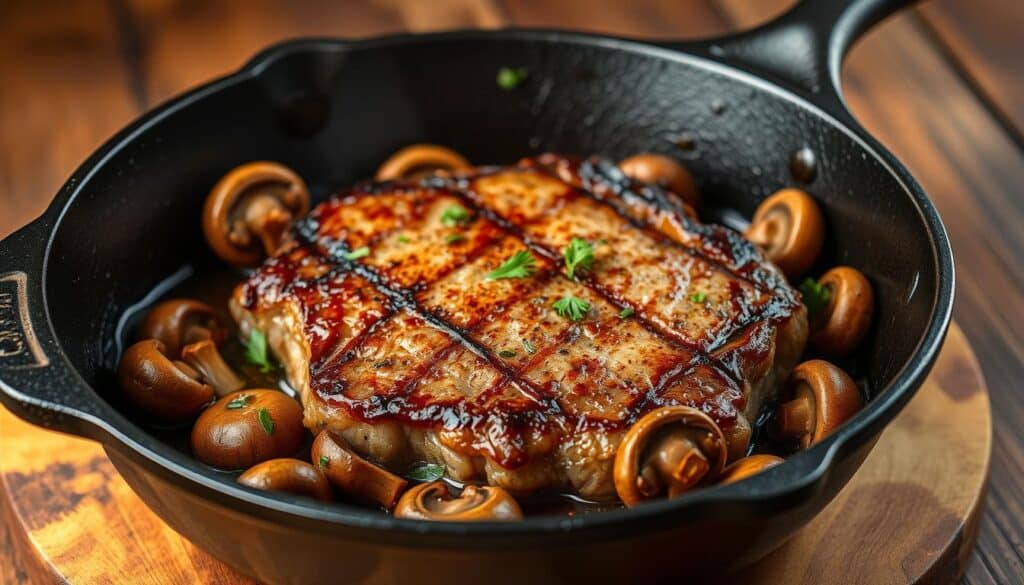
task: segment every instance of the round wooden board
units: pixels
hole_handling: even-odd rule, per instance
[[[861,469],[835,500],[783,547],[728,581],[756,584],[837,583],[945,583],[956,581],[973,548],[990,457],[991,423],[988,395],[975,356],[959,328],[954,325],[931,377],[901,415],[887,429]],[[0,559],[0,581],[96,583],[250,583],[176,534],[143,504],[116,473],[100,447],[94,443],[37,429],[0,410],[0,503],[0,541],[9,540],[15,559]]]

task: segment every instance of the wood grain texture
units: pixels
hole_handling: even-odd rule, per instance
[[[735,577],[742,583],[778,585],[835,582],[834,576],[843,573],[846,583],[944,583],[960,573],[972,548],[991,447],[989,400],[977,363],[962,333],[954,326],[933,374],[902,414],[889,426],[855,478],[819,516],[778,551]],[[56,576],[74,583],[249,583],[244,579],[174,533],[137,498],[95,443],[39,430],[0,411],[0,495],[12,511],[8,522],[13,533],[26,536],[34,556],[42,561],[33,574]]]
[[[405,30],[499,25],[564,26],[617,34],[659,37],[700,37],[749,26],[783,9],[791,0],[638,0],[627,5],[609,0],[550,2],[538,0],[448,0],[425,12],[421,3],[396,0],[305,0],[289,3],[255,0],[241,5],[224,0],[67,0],[57,3],[12,0],[0,3],[0,75],[5,91],[0,93],[0,238],[38,214],[70,173],[100,142],[141,112],[180,91],[235,68],[265,44],[301,35],[363,36]],[[860,120],[903,160],[936,201],[953,239],[959,278],[956,316],[976,349],[992,390],[996,436],[988,511],[981,528],[978,560],[970,566],[965,580],[973,584],[1024,581],[1024,396],[1019,392],[1024,352],[1021,329],[1024,303],[1022,204],[1019,185],[1024,184],[1024,155],[1006,124],[1022,106],[1020,94],[1006,83],[1019,83],[1020,34],[1024,24],[1017,2],[933,0],[920,9],[924,17],[901,16],[866,37],[848,61],[845,78],[851,105]]]

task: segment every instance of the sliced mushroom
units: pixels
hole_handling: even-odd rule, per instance
[[[323,473],[311,464],[297,459],[287,458],[279,458],[265,461],[250,468],[238,477],[238,483],[257,489],[268,491],[277,491],[306,496],[323,501],[330,501],[332,496],[330,485]]]
[[[239,266],[255,266],[276,250],[287,227],[296,218],[305,215],[309,208],[309,192],[303,180],[292,170],[278,163],[261,161],[242,165],[229,172],[215,185],[206,199],[203,215],[203,230],[208,243],[216,255],[228,263]]]
[[[459,522],[517,520],[524,516],[517,501],[506,491],[500,487],[469,485],[465,486],[459,495],[453,496],[448,487],[442,480],[415,486],[407,491],[400,500],[394,512],[395,517],[410,519]]]
[[[687,406],[667,406],[651,411],[635,423],[626,433],[617,451],[614,466],[614,484],[620,498],[628,507],[662,495],[673,498],[716,476],[724,468],[727,457],[726,439],[717,424],[703,412]]]
[[[650,153],[641,153],[629,157],[621,161],[618,166],[624,174],[633,179],[661,186],[682,197],[688,206],[699,207],[699,193],[692,174],[680,163],[669,157],[662,155]]]
[[[224,360],[213,340],[208,339],[189,344],[181,350],[181,359],[201,374],[202,378],[212,386],[218,397],[223,397],[242,388],[245,384],[245,380],[238,376]]]
[[[726,467],[716,482],[721,485],[730,484],[747,478],[784,462],[782,458],[774,455],[766,454],[756,454],[738,459]]]
[[[416,144],[401,149],[388,158],[377,170],[375,179],[380,181],[402,179],[418,179],[434,174],[439,171],[448,172],[468,170],[473,167],[465,158],[455,151],[445,147],[431,144]]]
[[[818,282],[829,293],[826,306],[812,318],[810,342],[818,350],[831,356],[845,356],[851,354],[865,337],[871,325],[874,313],[874,298],[872,286],[861,272],[851,267],[840,266],[827,271]]]
[[[280,391],[268,389],[247,389],[223,397],[202,413],[196,422],[191,435],[191,443],[195,455],[206,464],[225,470],[247,469],[261,462],[294,454],[304,441],[305,431],[302,422],[302,409],[298,402]]]
[[[214,308],[202,302],[190,299],[172,299],[156,305],[147,315],[140,328],[139,337],[143,339],[157,339],[165,345],[167,354],[175,357],[180,356],[183,346],[203,340],[210,340],[219,346],[227,339],[228,331],[221,321]]]
[[[862,406],[861,394],[855,383],[843,370],[824,360],[809,360],[798,365],[789,376],[785,390],[790,399],[779,405],[775,413],[775,423],[779,435],[798,441],[800,447],[805,449],[830,435],[843,423],[859,411]]]
[[[790,188],[780,190],[761,203],[745,233],[746,238],[764,249],[767,257],[778,266],[790,279],[803,274],[816,260],[823,246],[825,230],[823,217],[817,204],[811,196],[799,189]]]
[[[119,363],[118,378],[122,392],[131,404],[156,418],[168,421],[177,421],[192,417],[214,398],[214,389],[199,380],[199,374],[185,363],[170,360],[165,344],[158,340],[149,339],[138,342],[126,349]]]
[[[312,446],[312,459],[323,471],[330,482],[342,492],[358,501],[380,506],[390,510],[396,505],[399,497],[407,485],[406,480],[386,470],[367,461],[351,450],[343,438],[329,430],[323,430],[316,437]]]

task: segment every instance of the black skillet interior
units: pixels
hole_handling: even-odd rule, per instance
[[[848,118],[833,94],[771,83],[711,61],[712,54],[742,58],[746,38],[719,45],[682,45],[699,56],[641,43],[550,31],[506,31],[407,36],[356,42],[313,40],[287,44],[262,53],[240,71],[163,106],[114,138],[76,172],[44,217],[0,245],[4,282],[19,282],[14,271],[26,272],[21,300],[35,328],[36,343],[23,325],[15,327],[31,352],[0,364],[4,403],[39,424],[97,438],[154,472],[232,506],[297,519],[452,535],[495,530],[518,534],[567,528],[564,519],[534,518],[512,527],[414,524],[341,505],[326,508],[305,501],[250,492],[209,474],[199,463],[159,442],[117,408],[111,372],[118,358],[119,318],[170,276],[186,267],[214,263],[200,232],[199,214],[205,194],[222,173],[240,163],[258,159],[282,161],[306,179],[316,200],[369,175],[384,158],[401,146],[418,142],[445,143],[477,163],[511,163],[523,156],[548,151],[603,155],[616,160],[639,151],[658,151],[684,160],[700,181],[706,217],[750,216],[760,200],[775,189],[796,183],[789,169],[793,154],[804,149],[816,155],[816,174],[805,186],[821,202],[828,222],[828,250],[818,268],[843,263],[863,269],[876,288],[879,317],[861,367],[874,401],[835,437],[751,481],[629,511],[573,519],[569,525],[580,529],[658,515],[665,524],[693,513],[745,514],[765,501],[780,502],[825,476],[831,461],[872,441],[923,380],[948,325],[953,271],[942,225],[913,178]],[[857,0],[851,10],[832,10],[818,45],[846,26],[846,42],[892,7],[872,0]],[[526,67],[527,81],[511,92],[498,87],[494,78],[500,67]],[[831,66],[811,56],[825,75]]]

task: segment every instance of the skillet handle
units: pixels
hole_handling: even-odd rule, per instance
[[[836,114],[848,115],[841,88],[841,68],[842,62],[852,44],[871,27],[896,11],[914,4],[916,0],[801,0],[790,10],[774,20],[751,30],[701,43],[697,46],[677,45],[682,48],[704,50],[716,59],[743,68],[801,90],[816,102]]]
[[[99,417],[109,408],[82,378],[58,345],[45,308],[42,275],[49,224],[45,215],[0,242],[0,402],[17,416],[35,425],[84,437],[99,438],[104,426]]]

